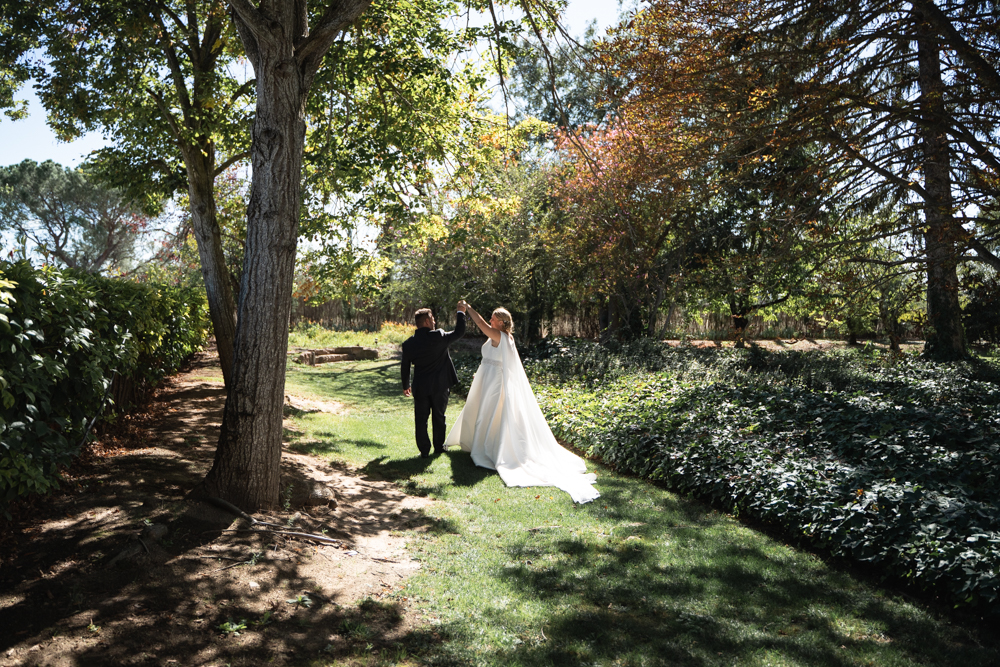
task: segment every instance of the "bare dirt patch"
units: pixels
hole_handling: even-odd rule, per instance
[[[421,566],[408,556],[404,531],[425,530],[434,524],[421,510],[433,501],[405,495],[392,485],[313,457],[286,452],[282,464],[283,484],[326,485],[336,490],[336,507],[286,507],[254,518],[276,524],[275,531],[311,533],[327,537],[325,544],[256,529],[221,508],[185,497],[210,467],[225,398],[216,363],[207,355],[165,383],[146,412],[122,420],[68,476],[65,490],[37,505],[30,520],[6,528],[0,566],[0,665],[283,665],[308,663],[318,658],[352,664],[390,646],[416,651],[437,637],[422,628],[406,592],[406,577]],[[288,411],[343,411],[341,404],[290,396]]]

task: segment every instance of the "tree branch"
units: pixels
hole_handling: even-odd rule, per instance
[[[162,19],[162,15],[157,12],[151,12],[152,17],[160,27],[163,32],[162,37],[158,40],[160,47],[166,58],[174,86],[177,92],[182,111],[186,117],[192,107],[182,69],[171,39],[170,33]],[[157,4],[157,8],[161,8],[161,5]]]
[[[962,231],[968,247],[977,253],[978,260],[990,266],[996,271],[1000,271],[1000,258],[992,252],[978,239],[971,233],[959,226]]]
[[[368,8],[373,0],[340,0],[330,2],[322,17],[315,27],[302,42],[295,47],[295,55],[298,66],[305,75],[311,77],[317,69],[322,58],[342,31],[355,22]]]
[[[243,83],[232,95],[227,103],[227,108],[231,106],[241,97],[250,93],[256,87],[256,78],[252,78]]]
[[[922,258],[910,258],[902,260],[890,261],[864,257],[851,257],[846,259],[846,261],[852,263],[873,264],[888,267],[892,267],[916,264],[921,264],[926,263],[926,259]]]
[[[924,18],[930,23],[963,60],[982,83],[990,89],[995,98],[1000,98],[1000,74],[962,35],[954,25],[951,19],[931,0],[911,0],[911,4],[922,13]]]
[[[227,0],[228,3],[234,14],[256,37],[268,31],[268,27],[264,18],[249,0]]]
[[[245,151],[234,155],[225,161],[214,171],[213,176],[217,176],[223,172],[238,161],[248,158],[250,155],[249,151]]]
[[[147,92],[156,103],[164,119],[170,127],[179,143],[180,143],[183,136],[183,130],[171,113],[169,108],[162,96],[151,88],[147,88]]]
[[[226,0],[229,4],[233,21],[247,56],[256,73],[260,65],[260,52],[259,39],[268,32],[268,27],[258,10],[247,0]]]
[[[898,186],[912,191],[918,194],[922,198],[926,199],[926,193],[923,187],[915,183],[902,178],[866,157],[853,147],[852,147],[848,141],[831,127],[827,135],[853,158],[872,171]]]

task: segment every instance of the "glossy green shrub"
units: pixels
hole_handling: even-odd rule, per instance
[[[79,451],[87,426],[100,412],[115,372],[134,383],[148,384],[156,381],[199,347],[207,329],[204,299],[194,291],[108,279],[47,267],[36,269],[26,262],[0,262],[0,512],[6,513],[6,504],[18,497],[50,491],[58,484],[58,469],[70,463]]]
[[[672,362],[656,362],[667,371],[618,373],[614,380],[591,388],[553,370],[546,357],[527,364],[551,380],[535,388],[555,434],[611,465],[701,497],[733,512],[778,526],[835,555],[876,564],[888,575],[910,580],[958,603],[1000,610],[1000,387],[997,369],[981,363],[932,364],[913,357],[895,358],[861,352],[819,353],[773,353],[751,350],[715,352],[711,357],[680,351]]]

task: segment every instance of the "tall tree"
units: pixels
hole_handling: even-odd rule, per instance
[[[214,179],[235,161],[247,158],[249,142],[244,129],[252,120],[249,98],[254,82],[245,80],[238,62],[242,49],[229,20],[225,0],[159,0],[152,2],[133,0],[83,0],[69,4],[39,0],[41,38],[49,62],[35,71],[40,98],[50,114],[50,123],[61,137],[71,138],[86,130],[100,129],[112,143],[94,156],[94,171],[106,182],[151,208],[180,189],[186,193],[224,379],[229,384],[232,373],[236,304],[223,253],[214,192]]]
[[[886,0],[823,2],[812,0],[762,2],[660,0],[634,18],[610,51],[635,85],[628,94],[637,117],[654,117],[663,113],[680,114],[704,133],[703,146],[731,155],[746,137],[764,138],[771,147],[816,143],[829,197],[875,209],[891,201],[921,212],[925,248],[910,260],[925,267],[930,320],[927,353],[943,360],[965,355],[954,267],[964,259],[1000,264],[985,242],[994,232],[987,217],[977,216],[976,204],[994,200],[1000,171],[997,131],[998,12],[994,2],[939,4],[927,0],[904,5]],[[749,67],[770,74],[756,85],[737,75]],[[912,227],[909,214],[897,218],[896,231],[904,234]],[[860,236],[866,238],[889,230],[872,228]],[[759,155],[747,154],[744,160],[759,160]]]
[[[696,190],[696,179],[676,161],[677,154],[669,145],[649,140],[622,120],[606,129],[589,129],[581,133],[564,132],[558,136],[557,144],[564,158],[564,169],[554,190],[563,214],[555,219],[555,232],[560,242],[579,262],[578,283],[585,293],[598,296],[604,303],[602,328],[606,335],[626,338],[655,334],[658,311],[671,294],[673,281],[680,270],[678,250],[685,234],[678,223]],[[684,134],[683,128],[674,125],[671,134],[678,139]],[[673,125],[673,119],[664,119],[664,126]]]
[[[271,505],[278,502],[285,358],[301,197],[300,183],[306,132],[306,104],[322,60],[338,38],[350,39],[354,24],[372,4],[371,0],[334,0],[313,5],[305,1],[262,0],[257,6],[247,0],[229,0],[235,23],[248,58],[256,74],[257,105],[252,134],[252,191],[248,212],[245,260],[239,299],[239,321],[233,377],[215,461],[202,486],[202,492],[220,495],[247,509]],[[543,8],[546,25],[555,16],[546,2],[518,2],[530,19]],[[477,8],[492,7],[492,2],[469,3]]]
[[[225,498],[242,507],[252,509],[276,504],[279,496],[282,412],[289,315],[298,236],[301,178],[306,131],[305,114],[308,94],[324,56],[335,40],[371,5],[371,0],[332,2],[311,16],[309,3],[264,0],[256,7],[247,0],[230,0],[234,22],[256,77],[257,104],[251,143],[252,183],[248,212],[244,267],[241,278],[237,333],[233,373],[214,464],[202,484],[200,491]]]
[[[0,231],[9,230],[30,243],[32,252],[42,256],[45,261],[93,273],[122,268],[132,258],[137,238],[148,228],[148,219],[118,193],[90,182],[81,171],[65,168],[51,161],[38,164],[28,159],[19,164],[0,169]]]

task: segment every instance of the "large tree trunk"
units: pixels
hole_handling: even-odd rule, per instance
[[[940,54],[936,36],[918,13],[918,78],[921,94],[920,104],[924,122],[919,129],[923,146],[925,239],[927,270],[927,311],[929,328],[924,353],[927,357],[944,361],[967,357],[965,337],[962,324],[957,271],[959,238],[954,217],[949,148],[947,135],[940,119],[944,118],[944,88],[940,68]]]
[[[257,72],[258,99],[252,149],[252,188],[249,206],[244,268],[240,288],[234,371],[229,391],[215,463],[206,480],[206,489],[218,487],[214,493],[247,510],[278,504],[285,366],[300,205],[300,181],[305,132],[304,109],[305,92],[296,68],[281,69],[281,52],[272,52],[262,44],[260,67]]]
[[[214,464],[197,492],[221,497],[248,511],[278,505],[286,355],[300,204],[300,184],[305,132],[305,101],[318,65],[334,39],[370,5],[371,0],[344,0],[329,4],[312,35],[307,22],[310,14],[305,0],[261,0],[258,8],[246,0],[229,0],[239,34],[256,75],[257,97],[256,116],[252,132],[252,178],[243,273],[241,277],[233,372]]]
[[[209,147],[207,156],[196,148],[188,148],[184,153],[188,177],[192,224],[199,254],[202,273],[222,371],[225,385],[231,388],[236,328],[236,305],[222,247],[221,231],[218,224],[216,204],[214,196],[214,151]]]

